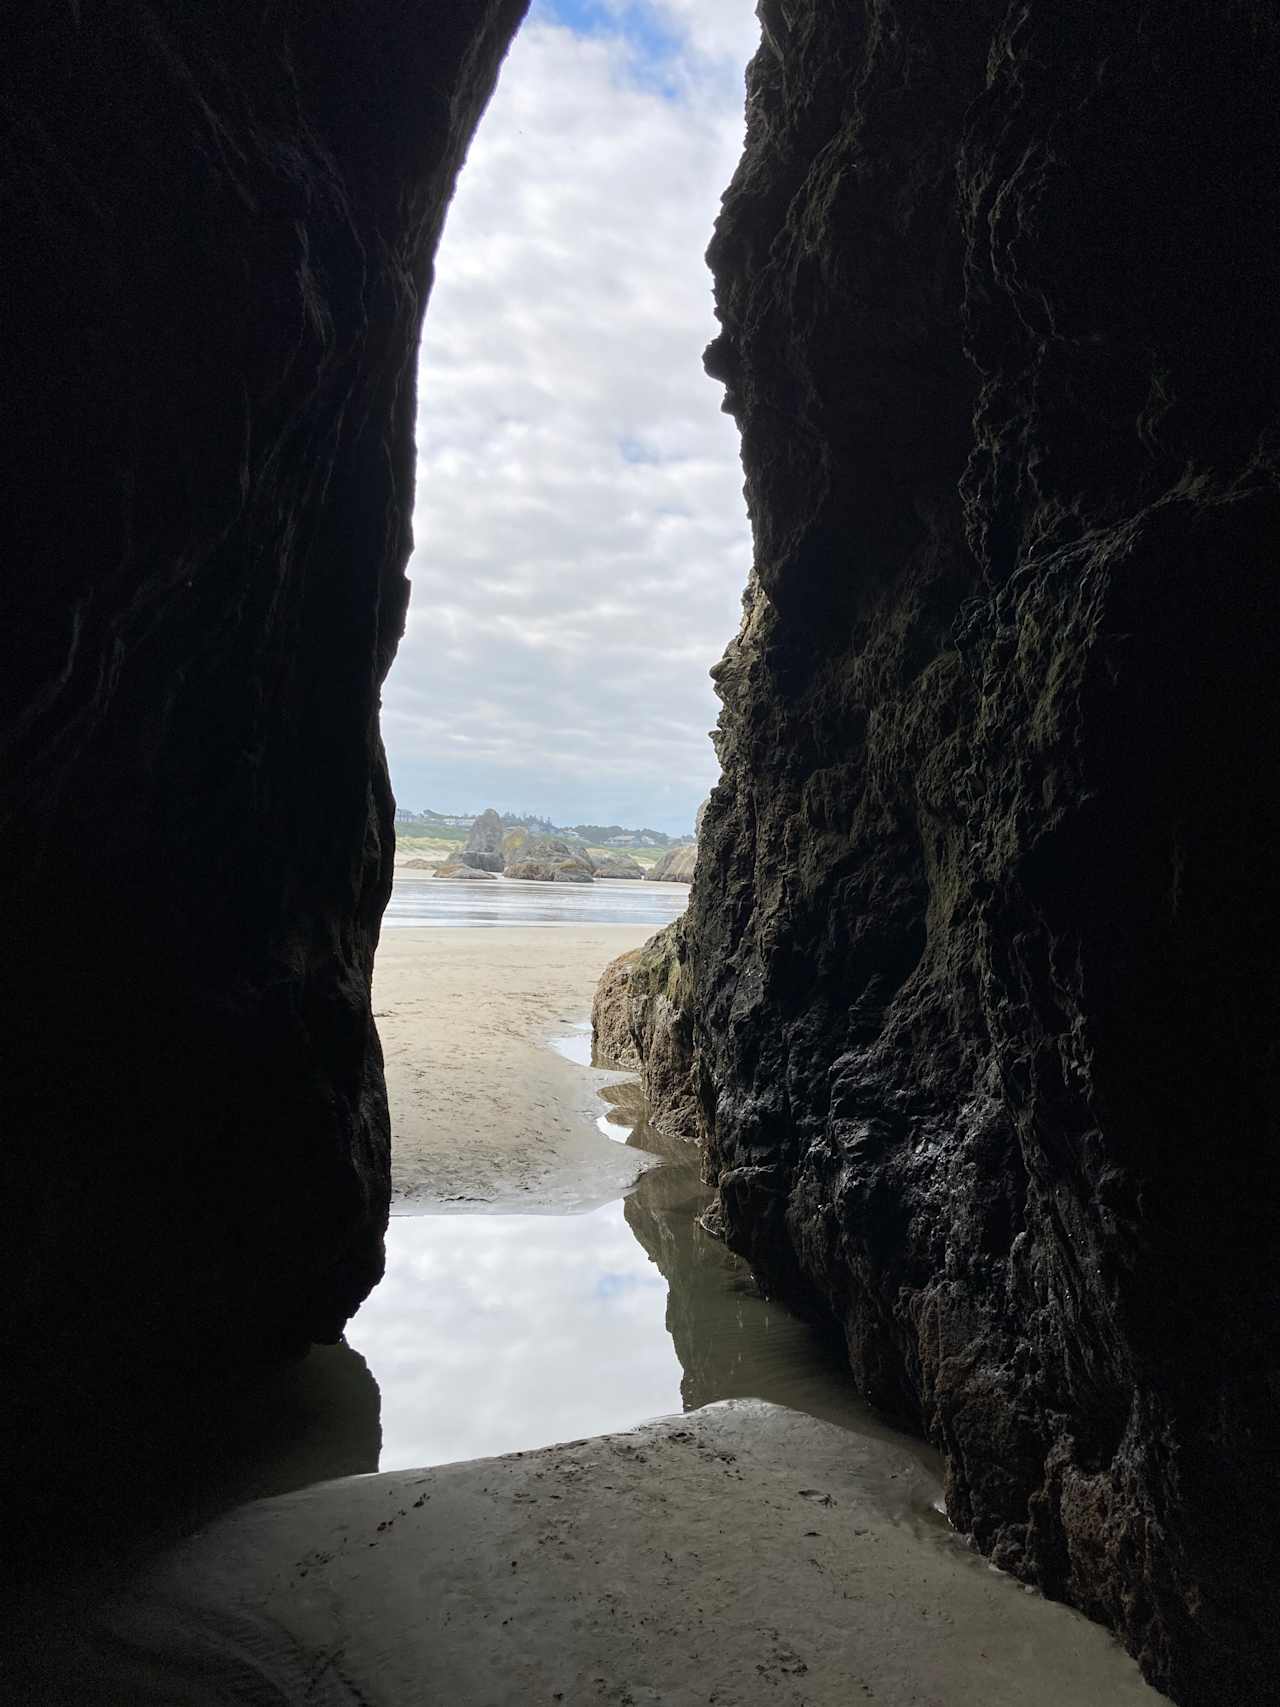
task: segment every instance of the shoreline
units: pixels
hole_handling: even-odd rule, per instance
[[[650,926],[557,924],[542,940],[529,937],[530,925],[401,927],[383,937],[374,965],[373,1008],[383,1046],[392,1132],[392,1215],[469,1212],[575,1214],[622,1196],[651,1162],[647,1154],[618,1144],[597,1128],[599,1088],[631,1074],[582,1066],[550,1047],[555,1038],[571,1036],[588,1018],[594,984],[610,960],[654,934]]]

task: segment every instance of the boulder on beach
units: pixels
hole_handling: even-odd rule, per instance
[[[505,863],[503,851],[504,827],[497,812],[491,808],[485,810],[475,819],[459,859],[462,865],[490,873],[502,872]]]
[[[506,875],[514,880],[556,882],[592,882],[594,878],[593,866],[584,854],[573,849],[563,840],[550,837],[530,837],[523,846],[518,860],[507,867]]]
[[[523,881],[590,883],[595,879],[591,869],[584,861],[572,860],[554,861],[531,859],[520,861],[505,873],[511,880]]]
[[[643,879],[646,874],[644,868],[629,855],[621,854],[598,858],[592,857],[591,861],[596,877],[614,879]]]
[[[496,872],[470,865],[454,862],[435,867],[435,877],[459,880],[496,880]]]
[[[412,869],[416,870],[429,869],[435,869],[440,862],[422,857],[413,857],[397,862],[397,869]]]

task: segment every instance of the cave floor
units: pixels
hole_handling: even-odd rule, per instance
[[[366,1707],[524,1707],[530,1703],[610,1703],[617,1707],[734,1707],[766,1701],[784,1707],[834,1707],[865,1700],[889,1707],[1120,1707],[1159,1700],[1109,1634],[1066,1608],[1044,1602],[970,1553],[931,1510],[917,1456],[777,1406],[738,1399],[619,1434],[466,1464],[348,1479],[241,1507],[166,1556],[62,1644],[53,1670],[62,1691],[44,1699],[90,1703],[362,1703]]]
[[[865,1700],[892,1707],[1114,1707],[1159,1700],[1109,1633],[993,1570],[948,1529],[933,1454],[873,1419],[803,1325],[753,1291],[742,1264],[700,1231],[697,1157],[646,1126],[638,1088],[623,1075],[591,1069],[580,1023],[596,976],[628,931],[551,933],[394,932],[377,990],[400,1132],[421,1070],[440,1070],[460,1032],[467,1042],[447,1117],[421,1102],[413,1139],[419,1185],[398,1200],[406,1239],[404,1270],[428,1284],[397,1305],[392,1280],[351,1325],[351,1346],[322,1349],[283,1381],[270,1406],[295,1419],[284,1448],[262,1456],[261,1421],[249,1420],[251,1471],[225,1492],[245,1502],[121,1574],[100,1576],[27,1611],[10,1652],[16,1700],[65,1704],[361,1703],[363,1707],[525,1707],[525,1703],[611,1703],[618,1707],[834,1707]],[[450,1312],[448,1290],[422,1268],[421,1239],[450,1249],[439,1211],[468,1238],[500,1226],[517,1246],[499,1265],[497,1295],[539,1290],[524,1234],[569,1229],[581,1236],[553,1253],[563,1296],[510,1318],[528,1342],[482,1353],[500,1380],[479,1388],[430,1341]],[[636,1310],[623,1311],[613,1348],[572,1328],[567,1294],[619,1286],[618,1237],[657,1289],[648,1338],[636,1339]],[[459,1132],[481,1125],[490,1102],[505,1117],[480,1159],[489,1185],[457,1202]],[[533,1389],[565,1384],[550,1342],[575,1335],[586,1397],[550,1411]],[[610,1417],[638,1420],[640,1392],[687,1411],[617,1433]],[[604,1273],[578,1248],[621,1207]],[[417,1463],[428,1441],[467,1461],[353,1476],[351,1470]],[[555,1112],[545,1153],[528,1142],[547,1113],[511,1093],[521,1083]],[[638,1365],[661,1350],[670,1368],[655,1387],[636,1382]],[[409,1392],[402,1414],[390,1380],[397,1362],[430,1403]],[[547,1446],[579,1414],[594,1437]],[[433,1393],[453,1380],[449,1433]],[[451,1331],[479,1340],[474,1309]]]

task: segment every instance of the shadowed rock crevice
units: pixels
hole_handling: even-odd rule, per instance
[[[91,1416],[80,1450],[129,1454],[139,1419],[317,1339],[331,1339],[379,1275],[388,1191],[388,1115],[367,987],[392,861],[391,799],[377,726],[379,687],[402,631],[413,485],[414,364],[434,248],[457,170],[523,6],[516,0],[421,10],[410,27],[398,6],[209,8],[131,2],[108,10],[61,5],[8,21],[0,85],[8,243],[5,418],[10,498],[7,618],[0,639],[0,880],[5,896],[3,1123],[5,1422],[31,1454]]]
[[[1159,1685],[1196,1707],[1277,1700],[1271,1558],[1277,1526],[1277,1002],[1275,542],[1280,533],[1277,487],[1277,21],[1261,6],[1093,8],[1066,23],[1060,7],[799,2],[764,6],[765,43],[749,74],[749,141],[710,248],[722,331],[707,355],[741,429],[756,560],[741,630],[717,670],[723,778],[707,813],[689,917],[686,1014],[702,1128],[727,1237],[775,1290],[842,1329],[860,1386],[946,1452],[950,1516],[1000,1564],[1115,1625]]]

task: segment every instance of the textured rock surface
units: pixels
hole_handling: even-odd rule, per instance
[[[497,881],[497,873],[468,864],[448,863],[435,866],[434,875],[438,878],[469,881],[477,880],[484,881]]]
[[[497,812],[491,808],[476,817],[460,857],[461,864],[494,873],[502,872],[504,864],[504,827]]]
[[[669,849],[663,853],[650,869],[648,876],[652,880],[691,882],[696,868],[698,850],[696,843],[688,843]]]
[[[706,816],[690,918],[698,1098],[728,1237],[778,1292],[843,1328],[855,1376],[876,1402],[920,1425],[947,1456],[949,1513],[1002,1565],[1114,1625],[1159,1684],[1195,1707],[1280,1700],[1274,1593],[1280,1469],[1277,1278],[1277,718],[1277,102],[1280,21],[1260,4],[1063,8],[1038,0],[1013,5],[766,0],[765,45],[750,74],[748,145],[710,250],[723,333],[707,354],[740,425],[757,556],[743,627],[719,669],[723,778]]]
[[[590,866],[583,861],[542,858],[527,858],[519,861],[505,873],[509,878],[519,881],[589,883],[595,880]]]
[[[641,949],[632,949],[610,962],[597,983],[592,1006],[592,1059],[595,1064],[616,1068],[640,1068],[642,1061],[640,1046],[633,1032],[631,993],[632,973]]]
[[[508,865],[506,875],[515,880],[557,882],[592,882],[594,878],[593,866],[584,853],[558,838],[546,837],[529,837],[518,849],[516,858]]]
[[[0,643],[0,893],[4,895],[3,1267],[4,1461],[39,1498],[44,1449],[60,1477],[90,1456],[144,1448],[119,1406],[125,1392],[142,1412],[316,1338],[331,1338],[379,1274],[388,1188],[387,1115],[368,979],[393,861],[391,803],[377,726],[378,689],[402,629],[413,483],[414,365],[434,245],[460,159],[522,8],[519,0],[419,7],[409,28],[399,5],[229,8],[124,0],[116,6],[31,8],[8,19],[0,75],[6,244],[4,429],[8,582]]]
[[[611,961],[598,983],[592,1007],[593,1059],[601,1065],[639,1068],[644,1095],[655,1127],[670,1135],[693,1138],[699,1134],[692,1075],[690,993],[683,919],[677,919],[641,946]]]
[[[596,876],[607,878],[640,880],[646,876],[644,868],[629,855],[616,855],[605,857],[590,857],[590,863]]]

